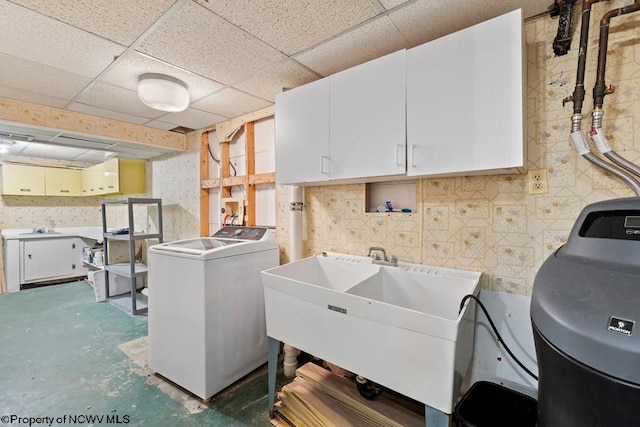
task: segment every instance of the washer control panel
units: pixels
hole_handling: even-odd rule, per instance
[[[225,226],[212,235],[211,237],[215,237],[228,239],[249,240],[262,240],[267,232],[267,228],[261,227],[233,226]]]

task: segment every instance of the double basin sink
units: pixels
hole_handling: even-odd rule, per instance
[[[267,336],[284,342],[444,412],[450,414],[472,358],[475,315],[475,306],[467,304],[459,313],[461,299],[468,294],[478,294],[480,273],[470,271],[399,262],[397,266],[376,265],[370,257],[333,253],[323,253],[261,272],[265,292]]]

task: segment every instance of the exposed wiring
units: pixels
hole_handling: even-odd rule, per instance
[[[209,144],[207,142],[207,148],[210,155],[213,160],[219,165],[220,165],[220,160],[215,157],[213,153]]]
[[[484,313],[490,324],[498,340],[513,360],[529,375],[537,381],[538,381],[538,377],[523,364],[512,352],[506,344],[499,333],[495,325],[487,311],[484,305],[479,299],[479,298],[472,294],[464,296],[460,303],[459,314],[462,310],[466,301],[473,298],[480,307]]]
[[[233,175],[234,177],[237,176],[237,171],[235,167],[232,162],[229,162],[229,164],[233,170]]]

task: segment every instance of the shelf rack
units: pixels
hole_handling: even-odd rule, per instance
[[[105,249],[104,254],[105,290],[107,299],[121,300],[123,296],[110,297],[109,286],[109,274],[115,274],[130,279],[131,283],[131,290],[130,294],[132,314],[141,314],[147,311],[145,296],[137,293],[137,279],[146,276],[148,272],[147,266],[135,260],[135,242],[151,239],[157,239],[160,244],[163,240],[162,211],[161,199],[153,198],[127,198],[125,199],[106,199],[101,202],[103,235]],[[135,227],[134,207],[138,205],[156,206],[157,210],[157,231],[152,233],[146,232],[136,232]],[[120,234],[108,231],[107,222],[107,206],[126,205],[127,211],[128,233]],[[129,255],[129,262],[109,264],[108,253],[108,241],[128,241]],[[138,309],[138,302],[146,306]]]

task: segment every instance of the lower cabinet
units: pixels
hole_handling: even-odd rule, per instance
[[[86,275],[88,270],[82,264],[82,247],[90,245],[79,238],[75,237],[61,238],[26,239],[19,242],[20,259],[20,284],[26,284],[36,282],[68,278]]]

